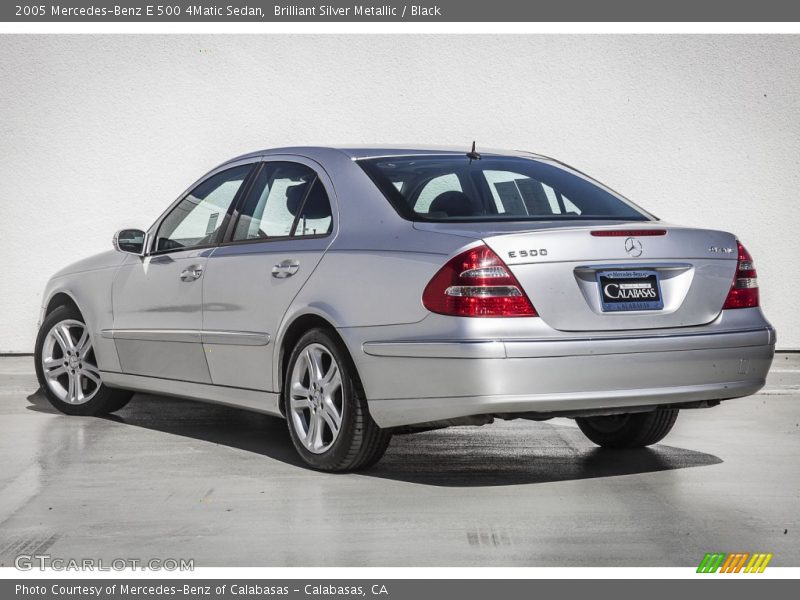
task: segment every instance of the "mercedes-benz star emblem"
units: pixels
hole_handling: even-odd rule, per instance
[[[642,255],[643,249],[642,243],[638,239],[634,237],[628,237],[625,241],[625,249],[628,254],[632,257],[638,257]]]

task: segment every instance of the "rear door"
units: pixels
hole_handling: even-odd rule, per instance
[[[201,344],[202,312],[202,289],[208,258],[228,224],[229,214],[252,168],[251,163],[218,170],[205,179],[177,203],[151,230],[151,246],[147,255],[143,257],[129,255],[115,277],[112,290],[114,323],[111,335],[114,339],[123,373],[204,383],[212,382]]]
[[[332,182],[317,163],[295,156],[274,156],[263,163],[248,194],[234,214],[226,241],[209,257],[204,278],[203,342],[213,384],[269,391],[274,390],[272,369],[275,335],[288,307],[317,265],[333,238],[336,224]]]

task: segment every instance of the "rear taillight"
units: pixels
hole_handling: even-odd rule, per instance
[[[482,245],[465,251],[448,261],[434,276],[424,290],[422,300],[424,306],[432,312],[453,316],[474,317],[508,317],[537,316],[535,310],[516,279],[502,260],[488,246]]]
[[[735,274],[733,284],[722,309],[750,308],[759,306],[759,292],[758,288],[757,275],[752,256],[742,244],[737,241],[738,253],[737,269]]]

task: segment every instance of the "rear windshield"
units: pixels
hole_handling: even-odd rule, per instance
[[[650,220],[649,216],[592,182],[553,165],[526,158],[487,156],[477,160],[456,156],[410,156],[358,160],[360,165],[404,218],[416,221],[503,221],[590,219]]]

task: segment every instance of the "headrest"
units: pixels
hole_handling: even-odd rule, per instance
[[[305,202],[301,216],[307,219],[319,219],[331,216],[331,209],[327,195],[323,186],[319,181],[315,181]],[[290,186],[287,191],[287,209],[293,216],[297,216],[299,209],[309,185],[301,185]]]
[[[464,192],[452,190],[441,193],[431,202],[429,209],[429,213],[440,212],[446,213],[449,216],[471,216],[475,214],[470,198]]]

